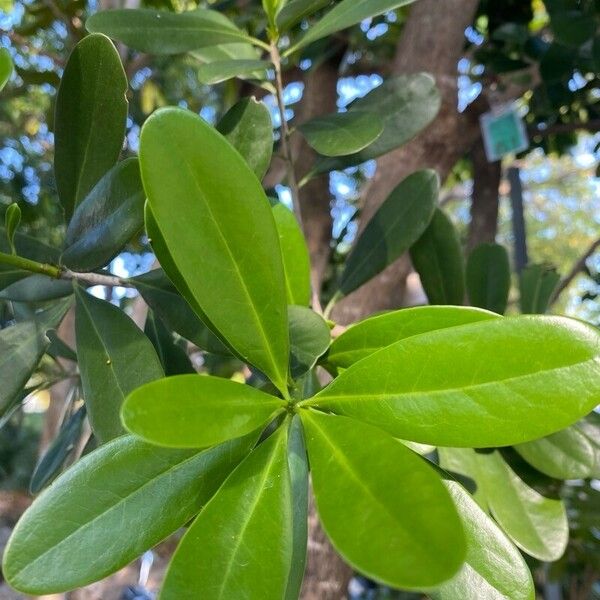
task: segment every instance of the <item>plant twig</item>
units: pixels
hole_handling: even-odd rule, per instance
[[[90,272],[84,273],[75,272],[65,268],[61,270],[60,277],[61,279],[78,281],[92,285],[98,285],[110,287],[126,287],[130,288],[135,287],[129,280],[116,276]]]

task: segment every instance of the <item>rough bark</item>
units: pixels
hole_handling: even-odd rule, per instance
[[[488,163],[482,140],[478,141],[471,153],[471,157],[473,173],[473,185],[471,211],[471,219],[469,227],[467,246],[468,252],[481,243],[493,243],[496,237],[498,226],[499,198],[499,190],[502,174],[501,162]]]
[[[478,5],[478,0],[447,0],[442,8],[438,0],[421,0],[414,4],[399,41],[393,66],[393,74],[414,73],[425,71],[434,75],[442,96],[442,105],[437,119],[413,141],[399,149],[379,159],[377,171],[366,198],[361,224],[363,226],[402,179],[415,170],[423,168],[434,168],[443,181],[457,161],[469,151],[479,136],[478,111],[476,106],[460,114],[457,108],[457,64],[464,50],[464,30],[471,24]],[[407,276],[411,269],[409,259],[403,257],[379,276],[342,301],[336,308],[333,316],[341,323],[350,323],[377,311],[401,306],[404,300]]]

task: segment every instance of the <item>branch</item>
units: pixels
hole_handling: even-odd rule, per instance
[[[562,279],[552,295],[550,302],[551,305],[556,302],[561,294],[585,268],[587,260],[593,255],[600,246],[600,239],[597,239],[590,245],[584,254],[580,257],[566,277]]]

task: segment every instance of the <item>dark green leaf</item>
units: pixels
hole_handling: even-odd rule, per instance
[[[226,347],[196,315],[187,302],[178,292],[162,269],[156,269],[135,278],[132,281],[150,308],[163,320],[167,327],[197,345],[200,349],[219,354],[230,355]]]
[[[355,110],[349,112],[341,113],[315,118],[300,125],[299,129],[310,146],[319,153],[326,156],[343,156],[359,152],[372,143],[383,133],[383,120],[375,113]]]
[[[377,352],[350,367],[314,398],[301,403],[366,421],[387,431],[398,438],[434,445],[460,447],[489,447],[511,445],[536,439],[563,429],[587,414],[598,404],[600,397],[600,336],[595,329],[578,321],[555,317],[528,316],[489,320],[427,333],[400,341]]]
[[[157,255],[168,275],[204,322],[221,335],[241,358],[259,368],[282,392],[286,392],[289,348],[284,274],[277,231],[271,209],[258,180],[242,158],[220,134],[193,113],[178,109],[165,109],[156,112],[146,121],[141,134],[140,150],[142,176],[150,207],[164,244],[158,248]],[[163,248],[168,248],[167,265],[163,260]],[[171,273],[168,266],[177,269]]]
[[[122,410],[123,423],[129,431],[150,442],[160,445],[178,448],[197,448],[208,447],[246,434],[266,423],[285,408],[286,402],[247,385],[216,377],[196,375],[183,375],[159,380],[137,388],[127,397]]]
[[[512,600],[535,600],[535,590],[531,573],[521,555],[501,530],[480,508],[460,484],[445,479],[444,483],[451,495],[467,535],[467,555],[465,563],[457,575],[430,595],[435,600],[479,600],[483,598],[504,598]]]
[[[270,62],[259,60],[236,60],[214,61],[200,66],[197,71],[198,78],[201,84],[212,85],[226,81],[239,76],[248,76],[252,75],[256,78],[262,79],[266,78],[266,71],[272,66]]]
[[[425,170],[414,173],[401,182],[382,205],[364,229],[347,261],[340,283],[340,292],[345,296],[378,274],[391,264],[410,248],[426,229],[433,215],[439,192],[439,180],[435,171]]]
[[[293,305],[306,306],[310,303],[311,287],[310,258],[304,235],[293,212],[280,203],[273,205],[273,214],[279,237],[283,260],[288,304]]]
[[[6,233],[11,250],[14,255],[16,251],[14,243],[14,238],[21,221],[21,211],[18,204],[14,203],[6,209],[5,218],[5,227]]]
[[[252,452],[228,478],[218,492],[206,506],[181,541],[170,564],[161,593],[161,600],[195,600],[199,598],[227,600],[239,597],[240,592],[248,598],[284,598],[291,564],[293,531],[291,487],[288,463],[286,427],[282,427]]]
[[[541,59],[540,64],[540,73],[545,83],[550,84],[562,81],[565,82],[572,76],[577,56],[576,50],[558,43],[552,43]]]
[[[17,525],[4,554],[3,574],[14,588],[30,594],[47,594],[69,590],[97,581],[123,567],[188,522],[213,495],[230,472],[249,450],[256,436],[233,441],[203,452],[169,450],[149,445],[132,436],[122,436],[81,459],[36,500]]]
[[[86,416],[85,407],[83,405],[71,416],[63,426],[57,436],[52,442],[36,467],[32,475],[30,485],[30,493],[36,494],[40,491],[51,481],[56,477],[64,463],[72,452],[80,437],[83,424]]]
[[[466,553],[464,533],[450,497],[437,473],[423,460],[402,444],[376,428],[346,418],[303,410],[301,416],[305,429],[315,497],[321,523],[337,550],[349,564],[369,577],[395,587],[413,589],[432,587],[450,578],[458,571]],[[401,485],[401,494],[396,484]]]
[[[523,270],[520,277],[520,300],[521,312],[527,314],[543,314],[547,312],[551,298],[560,280],[560,276],[553,267],[546,265],[531,265]]]
[[[254,98],[245,98],[233,106],[223,117],[217,125],[217,129],[242,156],[259,179],[263,178],[270,164],[273,148],[273,125],[269,110],[264,103],[258,101]]]
[[[303,47],[322,38],[326,37],[336,32],[347,28],[369,18],[404,6],[413,2],[415,0],[343,0],[335,5],[326,15],[308,29],[304,35],[287,53],[294,52]]]
[[[6,84],[9,80],[12,74],[13,70],[13,64],[11,56],[8,48],[0,48],[0,91],[4,88]]]
[[[73,292],[73,286],[71,281],[63,280],[58,280],[45,275],[40,275],[34,274],[13,283],[0,292],[0,299],[9,300],[16,302],[32,303],[58,299],[71,295]]]
[[[350,112],[359,111],[378,114],[383,120],[384,130],[375,142],[360,152],[346,157],[323,159],[318,162],[316,171],[320,173],[346,168],[383,155],[405,144],[432,122],[437,115],[441,104],[441,97],[434,80],[429,74],[420,73],[415,75],[403,75],[390,78],[368,94],[351,105]]]
[[[250,41],[249,36],[238,28],[225,16],[215,11],[204,9],[197,9],[176,14],[171,12],[146,9],[119,9],[99,12],[91,16],[85,24],[89,32],[100,32],[139,51],[160,55],[177,54],[204,47]]]
[[[67,229],[66,238],[66,247],[61,258],[63,264],[76,271],[90,271],[107,265],[137,233],[143,229],[144,221],[144,207],[145,197],[140,176],[138,159],[132,158],[119,163],[104,176],[77,207]]]
[[[551,17],[551,26],[554,32],[555,38],[558,42],[571,46],[577,47],[582,45],[593,38],[597,30],[596,21],[589,16],[577,10],[555,12]]]
[[[146,335],[152,343],[157,353],[166,376],[189,374],[196,373],[192,365],[185,349],[175,341],[172,333],[168,330],[160,319],[155,316],[152,310],[149,310],[146,321],[144,331]]]
[[[471,304],[478,307],[490,310],[499,314],[504,314],[507,306],[511,280],[509,259],[507,251],[503,246],[496,244],[481,244],[472,251],[468,259],[466,273],[467,290]]]
[[[379,350],[403,339],[428,332],[495,318],[499,316],[484,310],[461,307],[450,307],[434,306],[432,307],[419,307],[391,312],[372,317],[355,324],[333,341],[327,357],[327,363],[337,368],[346,368]]]
[[[314,367],[317,361],[327,350],[331,341],[330,330],[323,318],[309,308],[298,306],[288,306],[288,314],[290,333],[290,369],[293,379],[298,378]]]
[[[290,29],[305,18],[321,9],[326,7],[332,3],[332,0],[289,0],[280,12],[277,19],[278,27],[280,31],[284,32]]]
[[[127,101],[125,96],[127,81],[118,53],[108,38],[99,34],[86,36],[75,48],[70,56],[59,87],[56,103],[55,128],[55,175],[58,194],[68,220],[77,205],[87,196],[95,185],[116,162],[123,146],[127,113]]]
[[[465,270],[463,254],[458,234],[453,224],[443,211],[438,208],[434,213],[432,220],[423,234],[410,249],[410,254],[413,265],[418,274],[430,304],[437,305],[463,305],[465,296]]]
[[[568,539],[568,524],[564,505],[561,500],[546,498],[525,484],[507,464],[498,451],[491,453],[477,453],[478,471],[478,480],[484,488],[492,514],[503,529],[520,548],[530,555],[542,561],[555,561],[563,555]]]
[[[47,349],[47,354],[53,357],[59,357],[64,358],[73,362],[77,362],[77,356],[75,351],[59,337],[55,329],[48,330],[46,335],[50,341],[50,345]]]
[[[129,393],[141,385],[162,377],[163,373],[160,362],[150,341],[128,316],[118,308],[108,302],[93,297],[80,288],[76,288],[76,328],[77,351],[85,401],[91,426],[95,434],[102,443],[124,433],[120,418],[120,410],[123,400]]]

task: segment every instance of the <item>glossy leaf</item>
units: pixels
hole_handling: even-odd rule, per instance
[[[461,485],[453,481],[445,480],[444,483],[451,495],[465,530],[467,538],[467,554],[465,563],[458,574],[431,594],[432,600],[478,600],[482,598],[520,600],[535,600],[535,590],[533,580],[527,565],[519,552],[502,531],[481,509]]]
[[[321,9],[331,4],[333,0],[289,0],[278,15],[277,20],[278,27],[280,31],[285,32],[307,17]]]
[[[340,293],[347,295],[378,274],[397,259],[413,245],[426,229],[433,215],[439,192],[439,179],[434,171],[424,170],[412,174],[399,184],[369,222],[358,239],[354,248],[347,260],[340,284]]]
[[[293,527],[292,522],[292,503],[288,462],[286,428],[281,428],[252,452],[235,470],[200,514],[181,541],[172,559],[162,587],[161,600],[196,600],[200,598],[223,600],[239,597],[240,589],[247,598],[283,598],[291,563]]]
[[[332,342],[327,358],[327,363],[333,367],[345,369],[362,359],[385,347],[407,338],[429,332],[456,326],[497,318],[499,315],[478,309],[459,307],[432,306],[406,309],[390,312],[368,318],[353,325]]]
[[[293,212],[281,203],[273,205],[273,214],[279,237],[282,254],[286,288],[287,302],[291,305],[307,306],[310,302],[311,293],[310,268],[310,258],[309,253],[304,235]]]
[[[124,433],[120,418],[120,410],[122,402],[129,393],[141,385],[162,377],[163,373],[160,362],[150,341],[129,317],[121,310],[108,302],[93,297],[80,288],[76,288],[76,334],[78,359],[84,396],[90,423],[95,434],[102,443]]]
[[[87,36],[79,42],[71,54],[61,80],[56,102],[55,127],[55,154],[54,169],[58,194],[68,221],[76,207],[88,194],[105,173],[115,165],[123,145],[127,113],[127,101],[125,95],[127,88],[127,81],[118,52],[108,38],[99,34]]]
[[[432,220],[423,234],[410,249],[410,255],[412,263],[419,276],[430,305],[463,305],[465,296],[465,273],[464,260],[460,241],[456,229],[445,213],[439,207],[434,213]]]
[[[184,344],[177,344],[172,333],[168,330],[161,320],[149,309],[144,329],[144,332],[151,342],[156,351],[166,376],[192,374],[196,372],[192,365],[185,348],[188,344],[182,339],[179,340]]]
[[[321,392],[304,404],[365,421],[382,428],[398,438],[439,446],[464,447],[489,447],[511,445],[543,437],[570,425],[593,409],[600,401],[600,339],[596,330],[575,320],[553,317],[530,316],[489,320],[427,333],[400,341],[373,354],[350,367]]]
[[[6,208],[5,219],[5,227],[6,233],[11,250],[14,255],[16,252],[14,241],[15,235],[21,221],[21,209],[17,203],[13,203]]]
[[[309,308],[298,306],[288,306],[288,313],[290,332],[290,370],[293,378],[296,379],[314,367],[317,361],[328,349],[331,339],[329,327],[322,317]]]
[[[413,75],[403,75],[389,78],[381,85],[362,98],[355,101],[350,107],[349,112],[358,111],[378,114],[383,121],[384,129],[376,141],[360,152],[346,157],[322,159],[317,163],[316,172],[323,173],[357,165],[385,154],[407,143],[434,120],[438,113],[441,103],[441,98],[434,79],[428,74],[421,73]]]
[[[37,366],[49,344],[46,331],[58,326],[69,306],[68,302],[63,301],[57,303],[38,315],[33,319],[24,321],[0,330],[0,382],[0,416],[10,406],[13,399],[24,387]]]
[[[30,594],[47,594],[69,590],[94,582],[120,569],[188,522],[214,494],[228,474],[250,449],[255,440],[254,436],[233,441],[203,452],[170,450],[149,445],[132,436],[121,436],[81,459],[36,500],[19,522],[4,553],[3,574],[14,588]]]
[[[437,585],[453,576],[458,570],[465,556],[465,537],[457,514],[439,475],[423,460],[402,444],[376,428],[343,417],[302,410],[301,416],[304,426],[317,508],[321,523],[336,549],[349,564],[372,579],[400,588],[421,589]]]
[[[230,354],[226,347],[198,317],[193,311],[186,300],[180,295],[175,287],[167,277],[162,269],[157,269],[132,279],[133,283],[151,309],[164,321],[167,327],[197,345],[200,349],[219,354]]]
[[[119,163],[113,168],[98,182],[87,196],[77,207],[67,229],[66,238],[66,247],[60,261],[72,270],[87,272],[107,265],[124,247],[133,237],[143,229],[145,196],[140,176],[138,159],[132,158]]]
[[[515,450],[531,465],[546,475],[559,479],[577,479],[590,477],[595,463],[595,450],[590,440],[576,425],[542,439],[515,446]]]
[[[51,481],[56,477],[65,462],[73,450],[80,437],[83,424],[86,416],[85,408],[83,405],[71,416],[63,426],[44,454],[40,461],[36,466],[31,478],[30,487],[30,493],[35,494],[39,492]]]
[[[298,600],[302,586],[307,556],[309,497],[309,468],[302,424],[299,416],[295,415],[290,422],[288,436],[288,466],[290,475],[292,512],[292,555],[290,571],[284,600]]]
[[[360,111],[351,111],[349,112],[341,113],[315,118],[300,125],[299,129],[310,146],[319,153],[326,156],[343,156],[359,152],[372,143],[383,133],[383,120],[375,113]]]
[[[200,66],[197,70],[199,82],[206,85],[214,85],[242,75],[248,76],[254,74],[261,75],[261,79],[266,78],[266,70],[272,67],[270,62],[259,60],[240,60],[231,60],[210,62]]]
[[[561,557],[565,550],[568,539],[568,524],[564,505],[561,500],[546,498],[525,484],[507,464],[498,451],[486,454],[477,454],[479,480],[484,487],[492,515],[511,539],[528,554],[542,561],[554,561]]]
[[[155,113],[146,121],[141,134],[140,153],[144,185],[152,213],[169,254],[167,260],[177,271],[171,273],[163,261],[163,266],[180,291],[204,321],[217,331],[241,358],[259,368],[282,391],[286,391],[289,347],[284,274],[277,232],[271,210],[260,183],[242,158],[221,135],[195,114],[178,109],[165,109]],[[164,253],[158,248],[158,258],[162,261]]]
[[[40,275],[34,274],[13,283],[0,292],[0,299],[9,300],[16,302],[32,303],[53,300],[68,296],[73,293],[73,287],[72,282],[65,280],[58,280],[45,275]]]
[[[523,270],[520,277],[520,302],[521,312],[525,314],[543,314],[547,312],[552,296],[560,280],[560,276],[553,267],[546,265],[531,265]]]
[[[250,41],[249,36],[237,27],[226,17],[218,12],[206,9],[199,9],[177,13],[147,9],[116,9],[96,13],[87,20],[86,27],[90,32],[100,32],[137,50],[158,55],[178,54],[204,47]]]
[[[0,48],[0,91],[5,87],[11,76],[14,68],[11,56],[8,48]]]
[[[359,23],[366,19],[404,6],[413,2],[415,0],[343,0],[338,3],[323,17],[315,24],[311,26],[300,40],[293,47],[288,53],[293,52],[313,42]]]
[[[245,98],[233,106],[223,117],[217,125],[217,129],[242,156],[259,179],[264,177],[270,164],[273,150],[273,125],[269,110],[264,103],[260,102],[253,98]]]
[[[468,258],[466,274],[467,291],[471,304],[477,307],[487,309],[503,315],[507,306],[511,280],[509,258],[506,249],[498,244],[481,244],[472,251]]]
[[[152,443],[177,448],[197,448],[208,447],[246,434],[265,424],[287,405],[284,401],[247,385],[216,377],[196,375],[183,375],[159,380],[139,387],[129,394],[122,408],[123,423],[130,432]]]

